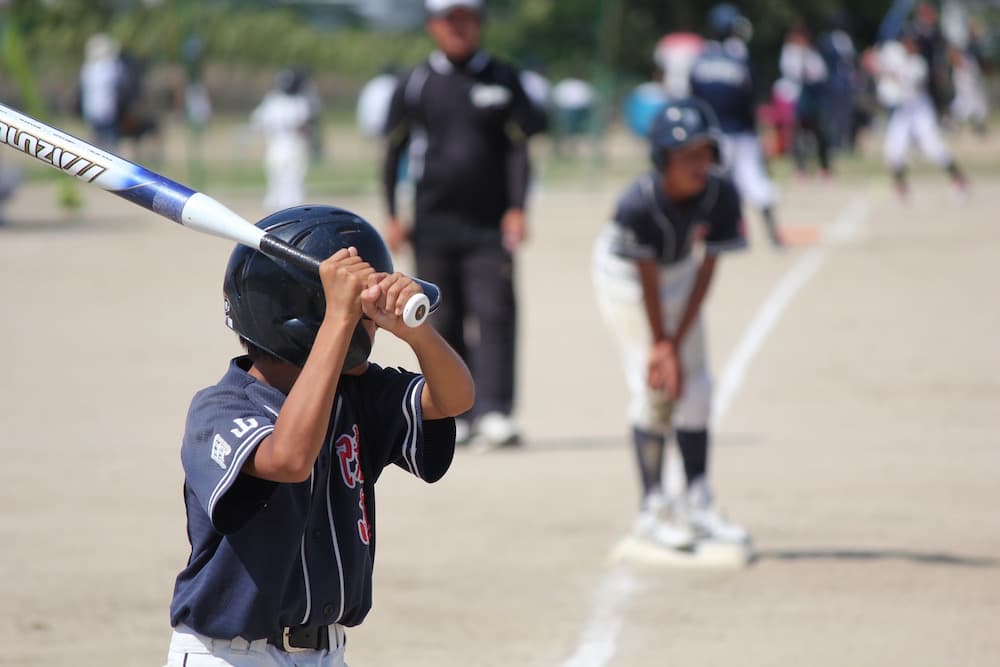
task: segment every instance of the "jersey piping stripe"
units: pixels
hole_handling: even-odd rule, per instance
[[[418,464],[417,447],[421,427],[417,402],[422,391],[421,390],[425,381],[421,378],[413,381],[408,389],[407,394],[413,422],[411,441],[411,460],[413,464],[413,471],[418,477],[423,478]]]
[[[304,615],[300,624],[306,624],[311,613],[311,586],[305,550],[306,544],[306,535],[308,531],[303,534],[301,541],[300,554],[302,564],[306,603]],[[309,482],[310,484],[310,498],[314,489],[314,475],[310,474]]]
[[[345,590],[344,573],[330,498],[333,480],[333,472],[336,466],[331,464],[328,476],[326,494],[326,504],[328,519],[338,572],[340,592],[340,607],[335,622],[339,622],[344,612],[346,591]],[[332,447],[332,442],[336,437],[336,426],[339,422],[342,405],[342,398],[338,397],[333,422],[335,426],[331,433],[331,441],[326,444]]]
[[[237,450],[228,470],[218,484],[210,497],[209,506],[209,517],[213,518],[216,504],[224,493],[231,485],[240,472],[246,460],[259,442],[274,430],[274,425],[265,425],[250,435]]]
[[[416,446],[418,431],[416,420],[417,413],[413,398],[416,393],[415,386],[422,385],[423,379],[417,378],[410,383],[404,395],[401,408],[407,427],[403,443],[403,457],[410,472],[415,475],[420,476],[416,460]]]
[[[714,254],[727,251],[745,249],[748,245],[748,241],[744,238],[715,242],[705,244],[705,248],[707,252]]]

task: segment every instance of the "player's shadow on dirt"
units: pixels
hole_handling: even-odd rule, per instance
[[[837,561],[867,561],[900,560],[921,564],[960,567],[983,568],[995,568],[1000,566],[1000,560],[992,558],[968,556],[937,552],[920,552],[901,549],[806,549],[790,550],[760,550],[755,555],[757,560],[802,561],[828,560]]]

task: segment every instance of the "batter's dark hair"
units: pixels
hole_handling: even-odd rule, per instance
[[[259,361],[281,361],[279,358],[259,347],[240,335],[239,340],[241,345],[247,353],[248,356],[252,362],[256,363]]]

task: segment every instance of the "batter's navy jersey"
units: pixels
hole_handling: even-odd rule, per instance
[[[690,74],[691,94],[705,101],[713,110],[717,117],[720,128],[726,134],[754,132],[756,127],[754,111],[755,105],[753,82],[749,65],[745,57],[741,54],[719,42],[710,42],[693,66]]]
[[[671,202],[663,189],[657,173],[645,174],[632,184],[618,202],[614,218],[611,253],[622,258],[637,260],[653,260],[662,265],[672,265],[689,257],[694,238],[703,238],[707,252],[711,254],[746,247],[746,241],[739,196],[734,185],[728,180],[715,175],[711,177],[706,188],[700,195],[683,202]]]
[[[177,577],[171,608],[171,625],[184,624],[206,636],[227,640],[239,636],[249,640],[272,637],[286,626],[358,625],[370,610],[375,538],[375,482],[385,466],[394,463],[431,483],[448,471],[454,452],[454,419],[422,422],[421,399],[423,376],[370,364],[364,375],[341,376],[325,444],[307,481],[300,483],[275,483],[240,473],[242,468],[261,441],[271,433],[286,396],[248,374],[250,359],[235,358],[221,382],[196,394],[189,411],[181,456],[185,474],[184,492],[192,552],[188,564]]]

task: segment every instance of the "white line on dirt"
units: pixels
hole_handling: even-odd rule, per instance
[[[868,216],[869,206],[865,198],[859,197],[849,202],[824,235],[824,243],[809,250],[786,272],[761,305],[727,362],[716,391],[713,408],[713,426],[718,426],[743,383],[752,360],[796,294],[820,268],[826,259],[831,244],[846,242],[855,236]],[[641,588],[638,579],[624,566],[616,566],[603,577],[595,592],[593,600],[593,612],[581,636],[574,654],[563,663],[563,667],[602,667],[610,662],[617,650],[618,639],[623,625],[622,612],[631,595]]]

